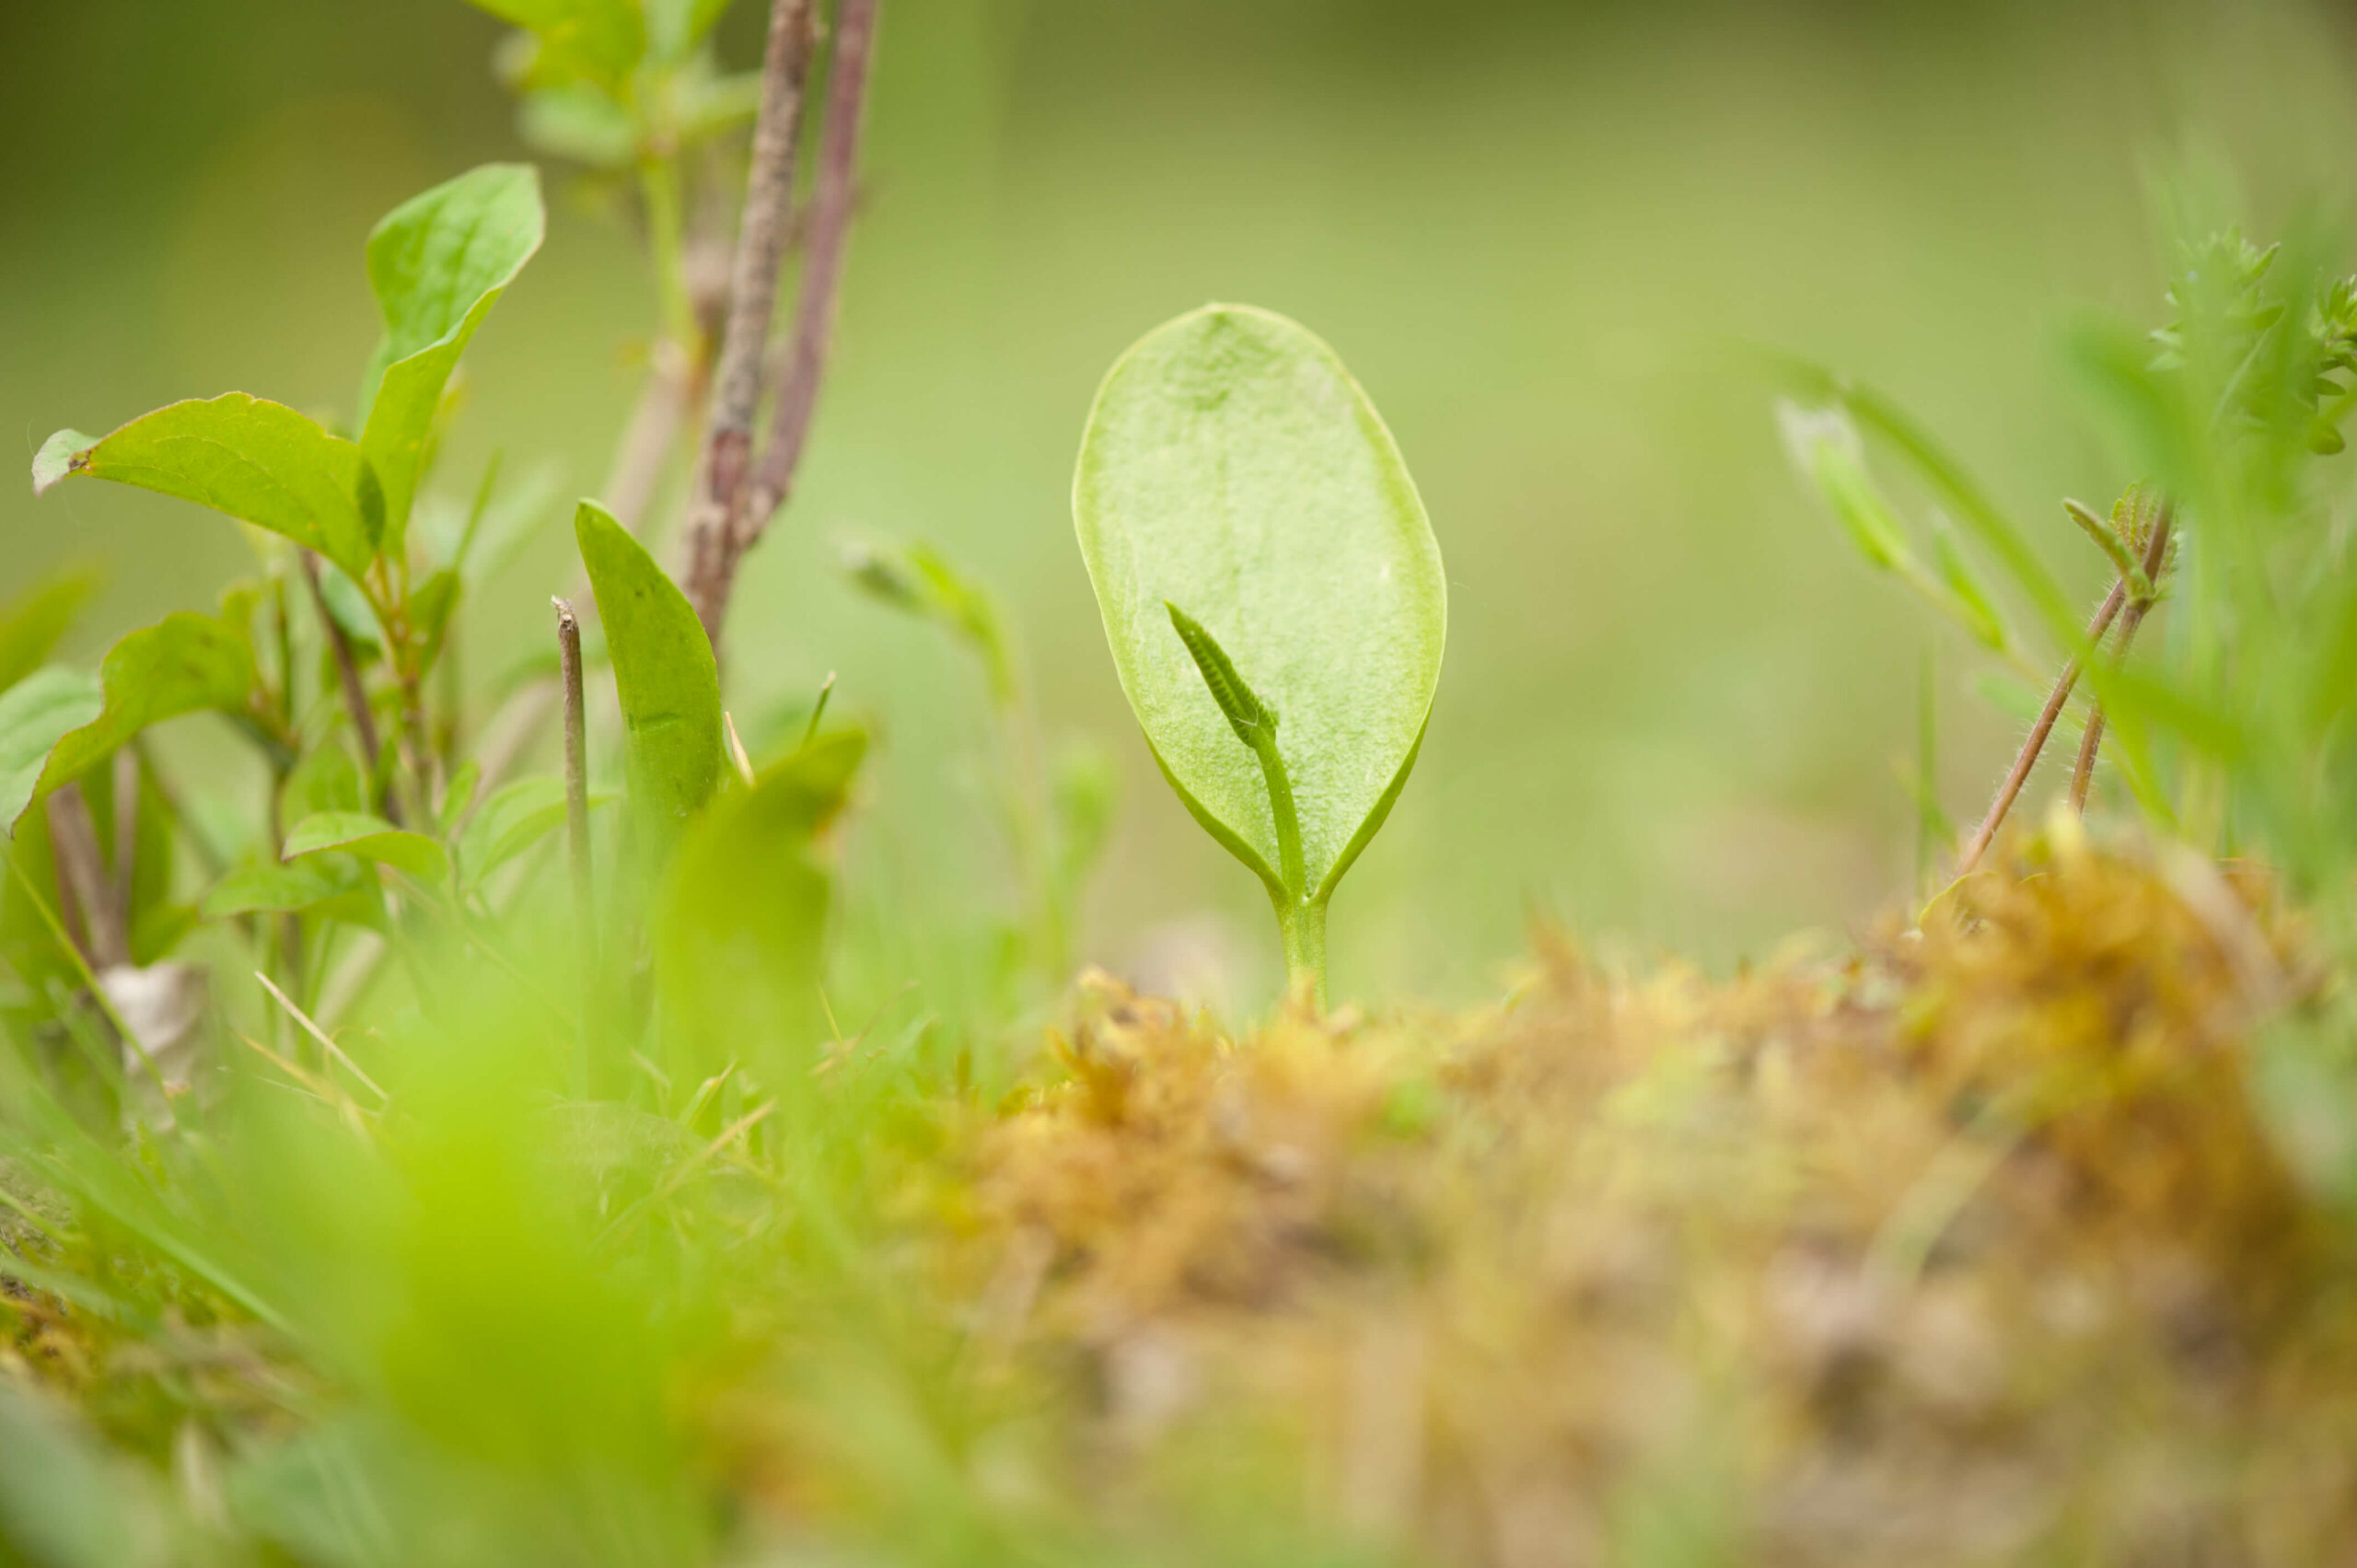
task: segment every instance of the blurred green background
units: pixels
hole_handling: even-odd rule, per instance
[[[915,928],[971,923],[1008,899],[975,777],[985,726],[976,675],[932,635],[856,598],[832,564],[846,537],[927,538],[1003,593],[1030,661],[1050,735],[1097,734],[1119,756],[1125,789],[1117,839],[1091,904],[1086,958],[1252,1002],[1274,987],[1274,946],[1259,887],[1195,830],[1158,781],[1115,685],[1068,519],[1069,469],[1097,378],[1149,326],[1211,297],[1251,301],[1295,315],[1334,343],[1387,414],[1425,494],[1452,581],[1449,663],[1418,775],[1341,898],[1332,934],[1340,996],[1479,995],[1538,911],[1581,932],[1732,961],[1800,928],[1852,926],[1906,890],[1914,809],[1891,764],[1912,752],[1922,651],[1939,644],[1942,798],[1972,817],[2013,743],[2006,723],[1967,695],[1972,658],[1858,562],[1790,481],[1746,341],[1793,348],[1880,381],[1948,435],[2091,595],[2101,572],[2053,504],[2065,492],[2106,499],[2125,479],[2075,397],[2055,342],[2081,311],[2159,312],[2150,180],[2187,158],[2239,171],[2246,209],[2262,233],[2305,201],[2342,197],[2357,112],[2357,30],[2347,13],[2285,4],[1625,5],[1360,0],[889,0],[838,350],[798,496],[747,570],[732,621],[731,707],[745,716],[804,695],[831,668],[884,741],[851,856],[865,897]],[[101,431],[171,399],[239,389],[308,408],[345,409],[377,328],[359,259],[366,229],[399,199],[483,159],[523,156],[489,63],[501,26],[454,0],[4,0],[0,44],[0,414],[29,455],[59,425]],[[464,491],[492,451],[562,461],[569,492],[595,490],[636,389],[655,307],[627,214],[552,169],[552,240],[483,334],[441,482]],[[212,598],[244,563],[237,531],[191,506],[111,487],[74,487],[36,506],[21,474],[0,493],[0,592],[69,554],[109,561],[112,586],[68,653],[92,662],[122,630]],[[477,669],[544,636],[547,596],[573,580],[570,538],[554,508],[536,543],[466,615]],[[218,771],[231,752],[195,718],[165,735],[166,749]],[[741,0],[722,39],[731,64],[752,63],[761,18]]]

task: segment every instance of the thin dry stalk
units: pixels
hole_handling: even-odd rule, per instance
[[[2124,662],[2142,622],[2157,601],[2162,573],[2165,567],[2172,518],[2165,507],[2156,519],[2141,564],[2147,589],[2130,603],[2120,626],[2113,656]],[[2068,797],[2072,810],[2084,814],[2105,729],[2105,712],[2099,702],[2093,709],[2074,767]]]
[[[1969,875],[1988,849],[2029,776],[2081,674],[2081,664],[2075,656],[2066,664],[1982,821],[1959,860],[1956,876]],[[2086,634],[2089,645],[2099,645],[2120,612],[2129,595],[2126,583],[2117,581],[2090,622]]]
[[[849,227],[855,205],[857,157],[879,0],[841,0],[836,17],[819,168],[811,201],[807,247],[792,346],[773,409],[768,442],[757,468],[720,522],[691,540],[686,592],[716,646],[738,566],[791,492],[814,413],[833,324]],[[762,343],[743,345],[753,357],[756,377]],[[723,353],[737,351],[733,320],[731,340]],[[747,233],[753,231],[749,209]]]
[[[579,623],[571,604],[555,598],[563,696],[568,846],[579,970],[581,1032],[577,1090],[586,1097],[591,1077],[598,964],[586,782],[586,719]]]
[[[390,1097],[339,1047],[332,1038],[329,1035],[261,971],[256,970],[254,976],[284,1011],[321,1047],[329,1058],[342,1065],[382,1102],[389,1103]]]

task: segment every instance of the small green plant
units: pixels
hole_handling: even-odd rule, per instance
[[[1996,837],[2051,737],[2076,725],[2080,741],[2063,800],[2084,810],[2106,747],[2149,829],[2212,855],[2258,855],[2314,910],[2331,951],[2357,956],[2357,603],[2346,549],[2350,474],[2330,462],[2357,397],[2357,279],[2338,274],[2318,235],[2261,250],[2230,228],[2200,232],[2178,245],[2167,292],[2170,321],[2154,332],[2106,325],[2081,332],[2073,346],[2077,370],[2119,434],[2136,481],[2107,512],[2066,499],[2062,514],[2105,554],[2114,581],[2084,625],[2025,534],[1940,443],[1887,396],[1813,366],[1786,364],[1784,377],[1807,405],[1782,415],[1795,461],[1869,563],[1891,573],[2014,668],[2038,676],[2020,651],[2028,644],[1934,517],[1940,569],[1923,568],[1894,506],[1870,475],[1862,434],[1898,459],[2007,575],[2061,662],[2042,703],[2007,703],[2029,723],[2029,733],[1954,869],[1971,872]],[[2250,1004],[2272,1022],[2268,1072],[2286,1128],[2328,1131],[2294,1136],[2313,1174],[2357,1203],[2357,1145],[2347,1108],[2357,1105],[2357,1038],[2344,993],[2310,1011],[2282,1011],[2293,990],[2282,975],[2254,972]],[[2162,602],[2176,605],[2163,647],[2135,668],[2125,658],[2141,625]]]
[[[1213,305],[1157,328],[1120,357],[1099,389],[1083,441],[1073,491],[1075,522],[1119,678],[1162,772],[1195,819],[1262,881],[1279,920],[1291,994],[1312,1006],[1324,1005],[1327,908],[1336,886],[1383,824],[1414,765],[1435,694],[1446,637],[1446,595],[1440,552],[1404,462],[1375,408],[1329,347],[1294,321],[1255,308]]]

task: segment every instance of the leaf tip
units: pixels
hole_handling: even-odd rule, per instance
[[[45,440],[32,460],[31,472],[34,495],[38,497],[72,474],[86,470],[98,442],[96,438],[72,429],[62,429]]]

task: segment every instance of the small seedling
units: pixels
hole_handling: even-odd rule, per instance
[[[1323,1006],[1328,904],[1338,883],[1382,825],[1414,764],[1436,690],[1446,634],[1446,587],[1439,551],[1406,466],[1376,409],[1330,348],[1295,322],[1259,308],[1214,304],[1152,331],[1117,363],[1097,396],[1074,480],[1074,519],[1119,677],[1163,773],[1198,822],[1263,882],[1278,917],[1293,997]]]

